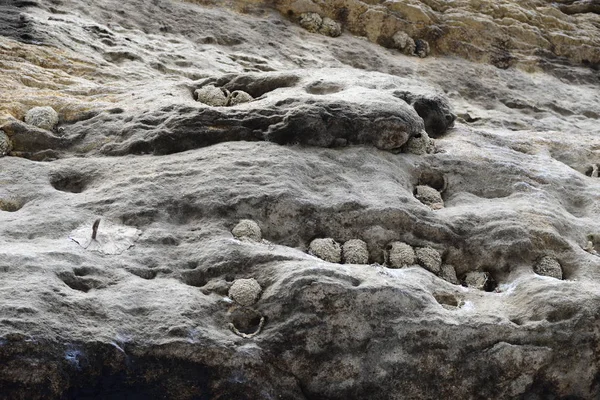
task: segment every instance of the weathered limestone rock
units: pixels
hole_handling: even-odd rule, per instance
[[[400,268],[412,265],[416,263],[416,257],[414,249],[409,245],[405,243],[401,242],[391,242],[388,257],[389,266],[392,268]]]
[[[322,23],[319,29],[319,33],[328,36],[332,37],[336,37],[340,36],[342,32],[340,24],[330,18],[326,17],[322,19]]]
[[[534,272],[539,275],[547,276],[552,277],[558,279],[562,279],[563,275],[562,268],[560,264],[555,258],[548,256],[544,256],[535,264],[534,268]]]
[[[53,130],[58,123],[59,119],[59,115],[53,108],[48,106],[42,107],[35,107],[29,110],[25,115],[25,122],[36,127],[47,130]]]
[[[421,247],[415,249],[416,260],[420,266],[437,275],[441,272],[442,263],[442,259],[440,253],[436,250],[430,247]]]
[[[317,13],[312,12],[310,13],[304,13],[300,15],[299,23],[302,27],[310,32],[314,33],[318,32],[321,27],[323,23],[322,17]]]
[[[229,290],[229,297],[239,304],[243,306],[250,306],[256,303],[260,297],[262,290],[261,285],[253,278],[248,279],[238,279],[234,281]]]
[[[335,263],[341,263],[342,259],[342,250],[339,244],[334,240],[330,238],[326,238],[322,239],[315,239],[310,243],[309,248],[309,254],[320,258],[328,262]]]
[[[342,258],[344,263],[349,264],[367,264],[369,260],[369,254],[367,244],[363,241],[359,239],[352,239],[344,243],[342,247]]]
[[[423,155],[433,153],[435,150],[435,145],[434,140],[430,138],[426,132],[422,132],[420,136],[416,136],[409,139],[404,150],[408,153],[418,155]]]
[[[238,224],[233,228],[232,233],[237,239],[248,239],[259,242],[262,240],[262,234],[261,230],[259,226],[255,221],[251,220],[243,219],[245,220],[240,220]]]

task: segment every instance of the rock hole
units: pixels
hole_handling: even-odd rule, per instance
[[[258,312],[252,309],[244,307],[238,307],[231,313],[230,318],[231,323],[236,327],[239,332],[246,334],[251,334],[257,331],[260,324],[261,316]]]
[[[19,210],[23,207],[26,202],[22,200],[18,199],[0,199],[0,211],[11,212],[15,212]]]
[[[77,267],[73,269],[74,275],[80,277],[88,275],[92,273],[92,269],[88,267]]]
[[[456,308],[460,307],[463,303],[461,299],[457,298],[454,294],[446,292],[433,292],[433,296],[440,305],[445,306],[452,308]]]
[[[80,291],[86,293],[94,287],[91,283],[77,276],[74,273],[64,272],[57,274],[58,278],[62,280],[67,286],[74,290]]]
[[[76,193],[82,193],[86,188],[91,181],[90,177],[82,173],[76,171],[70,170],[64,170],[55,172],[50,175],[50,184],[57,190],[65,192]]]
[[[418,185],[424,185],[429,186],[433,188],[442,193],[446,190],[447,186],[447,179],[442,172],[434,170],[422,170],[419,174],[418,181]]]
[[[547,314],[546,319],[549,322],[554,323],[571,319],[577,314],[577,310],[574,306],[566,305],[560,305],[557,309],[553,310]]]
[[[599,176],[600,165],[598,164],[593,164],[587,168],[585,172],[585,175],[589,177],[591,177],[598,178]]]
[[[193,270],[183,271],[181,275],[182,279],[184,283],[190,286],[199,287],[203,287],[208,283],[209,279],[205,271],[195,269]]]
[[[141,268],[131,268],[127,270],[132,274],[137,276],[143,279],[150,280],[155,279],[158,273],[158,271],[157,270],[153,270]]]
[[[516,325],[521,326],[525,323],[524,322],[522,319],[518,318],[514,318],[509,321],[515,324]]]
[[[495,278],[490,274],[488,274],[488,280],[487,280],[483,289],[484,291],[489,292],[493,292],[497,290],[498,284]]]

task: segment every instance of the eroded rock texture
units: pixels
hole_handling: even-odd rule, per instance
[[[152,398],[187,399],[592,399],[600,397],[600,284],[599,77],[598,14],[592,3],[524,1],[268,1],[74,0],[0,1],[0,397],[11,399]],[[297,23],[304,12],[341,24],[342,36],[309,32]],[[59,116],[50,126],[36,126],[24,117],[35,107],[51,107]],[[336,256],[323,260],[309,254],[311,242],[327,238]],[[432,51],[425,59],[414,56],[421,39]],[[426,186],[436,201],[422,203],[417,188]],[[199,101],[209,87],[220,102]]]

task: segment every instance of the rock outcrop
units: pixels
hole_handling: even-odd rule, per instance
[[[11,399],[133,398],[206,399],[429,399],[436,398],[553,399],[596,399],[600,393],[600,281],[599,86],[599,16],[592,3],[572,1],[382,1],[243,0],[161,1],[0,0],[0,397]],[[27,112],[38,107],[49,107],[57,113],[49,125],[31,124]],[[320,22],[313,33],[298,25],[305,12]]]

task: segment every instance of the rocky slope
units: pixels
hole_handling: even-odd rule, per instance
[[[594,2],[578,1],[268,1],[146,1],[0,0],[0,147],[0,161],[0,399],[168,398],[173,399],[414,399],[460,398],[585,399],[600,398],[600,252],[599,109],[600,16]],[[396,49],[400,32],[429,44],[430,56],[421,58]],[[321,25],[312,33],[305,28],[320,18]]]

